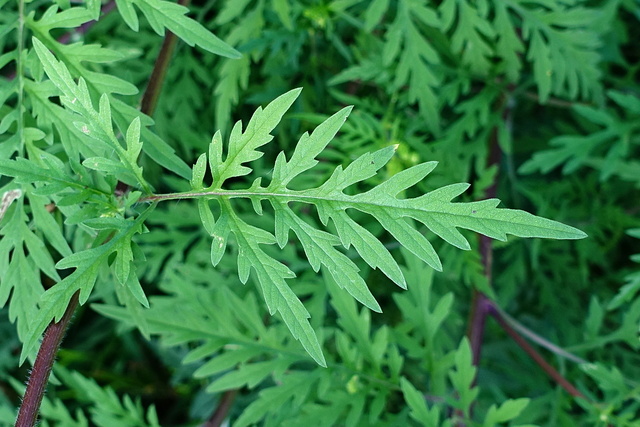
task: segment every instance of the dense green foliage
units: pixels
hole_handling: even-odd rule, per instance
[[[0,425],[13,425],[27,374],[48,324],[60,320],[76,292],[81,302],[57,360],[40,415],[42,425],[90,426],[214,425],[216,407],[236,426],[254,425],[637,426],[640,409],[640,292],[638,199],[640,184],[640,1],[504,0],[324,0],[235,0],[196,2],[188,8],[165,0],[0,2],[0,330]],[[526,337],[578,392],[571,396],[505,333]],[[166,29],[179,38],[165,76],[156,62]],[[473,345],[480,294],[491,302],[486,323],[481,350]],[[164,78],[161,92],[150,110],[143,94]]]

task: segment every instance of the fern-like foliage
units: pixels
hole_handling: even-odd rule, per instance
[[[56,367],[55,372],[57,377],[66,388],[67,392],[77,397],[77,401],[84,406],[83,410],[78,408],[73,415],[60,398],[44,397],[41,407],[39,425],[46,426],[85,427],[92,425],[103,427],[108,427],[116,425],[124,427],[159,427],[158,416],[153,404],[145,411],[139,399],[134,399],[127,395],[120,398],[111,387],[102,387],[94,380],[87,378],[76,372],[71,372],[62,367]],[[0,425],[13,425],[15,418],[15,414],[6,414],[0,413]],[[11,384],[20,394],[24,393],[24,385],[15,379],[10,379]]]
[[[370,309],[380,312],[380,307],[367,287],[356,266],[337,246],[353,247],[372,268],[378,268],[399,286],[405,287],[405,281],[396,262],[378,239],[349,216],[347,209],[354,209],[373,217],[402,245],[435,269],[440,270],[442,265],[432,245],[412,224],[416,220],[444,240],[461,249],[470,249],[469,243],[456,228],[466,228],[504,241],[507,233],[523,237],[580,238],[585,235],[576,229],[520,211],[497,209],[497,199],[463,204],[450,202],[468,188],[467,184],[449,185],[416,198],[400,198],[396,197],[425,178],[436,166],[435,162],[422,163],[400,172],[381,184],[361,194],[347,195],[346,189],[371,177],[390,160],[395,150],[393,146],[362,155],[345,168],[338,167],[324,183],[314,189],[294,190],[288,187],[294,179],[316,166],[318,156],[337,133],[350,112],[350,106],[331,116],[311,133],[301,136],[289,161],[282,152],[275,161],[271,182],[264,187],[257,178],[249,188],[225,189],[227,180],[248,175],[252,170],[246,164],[263,156],[258,149],[273,139],[271,133],[299,95],[300,88],[286,93],[255,113],[243,131],[240,121],[232,129],[224,157],[221,132],[216,133],[210,145],[208,161],[213,183],[205,188],[203,181],[206,171],[207,158],[203,153],[194,167],[191,183],[192,193],[163,196],[148,196],[145,201],[197,196],[199,210],[205,228],[212,237],[211,259],[214,266],[223,258],[230,234],[234,235],[238,248],[237,258],[239,279],[246,284],[252,268],[271,314],[279,313],[292,333],[319,364],[325,364],[319,342],[308,320],[309,313],[285,281],[296,276],[287,266],[266,252],[263,245],[276,243],[283,249],[292,230],[300,242],[313,269],[318,272],[322,266],[341,287]],[[34,47],[44,70],[61,93],[63,105],[82,119],[75,125],[99,144],[101,154],[111,149],[117,160],[104,155],[84,159],[83,166],[119,179],[149,194],[150,188],[136,162],[143,145],[140,141],[141,126],[138,118],[131,121],[126,132],[124,148],[113,132],[110,100],[103,94],[96,110],[83,77],[75,82],[65,65],[58,60],[35,38]],[[23,360],[34,347],[39,336],[49,322],[62,316],[65,304],[76,291],[80,291],[80,302],[87,301],[101,264],[115,251],[115,277],[142,305],[147,303],[136,276],[131,270],[132,252],[131,237],[139,231],[152,206],[135,219],[113,218],[84,218],[84,224],[99,230],[112,231],[113,235],[100,246],[68,256],[58,263],[58,268],[76,267],[74,272],[44,294],[39,315],[30,328],[22,355]],[[58,193],[77,179],[66,177],[54,156],[43,156],[51,162],[42,166],[24,159],[1,162],[2,173],[15,177],[21,184],[44,183],[48,194]],[[262,201],[269,201],[275,213],[274,234],[247,222],[232,205],[232,198],[246,198],[252,201],[256,213],[262,214]],[[292,202],[314,204],[323,225],[336,227],[334,233],[316,228],[298,216],[291,206]],[[78,196],[82,201],[91,195],[87,188],[77,182]],[[216,219],[208,205],[208,199],[217,199],[220,209]],[[133,193],[128,202],[129,207],[141,193]],[[58,174],[58,181],[49,179]]]
[[[614,16],[616,5],[610,2],[602,11],[586,7],[583,2],[550,2],[545,0],[496,2],[460,0],[448,0],[441,2],[437,8],[417,1],[403,0],[394,1],[377,0],[372,2],[350,2],[334,6],[340,12],[352,8],[359,17],[357,27],[371,33],[370,37],[361,37],[352,49],[361,60],[349,65],[330,80],[332,84],[357,81],[369,82],[379,86],[401,105],[417,103],[430,131],[439,136],[444,121],[441,112],[446,105],[454,105],[469,92],[469,77],[480,81],[497,76],[496,81],[514,83],[531,78],[536,85],[540,103],[546,103],[552,95],[575,99],[579,98],[601,101],[603,92],[599,64],[600,60],[601,32]],[[448,68],[455,63],[456,71]],[[442,134],[444,138],[451,139],[448,134]]]
[[[519,169],[524,173],[531,173],[535,171],[547,173],[561,165],[563,174],[570,174],[582,167],[591,167],[600,171],[600,179],[604,181],[616,176],[640,186],[640,162],[634,159],[635,152],[634,147],[640,139],[640,101],[637,96],[610,90],[607,95],[612,101],[610,108],[599,108],[587,105],[576,105],[572,107],[581,128],[585,129],[585,134],[564,135],[553,138],[550,142],[551,148],[538,152]]]
[[[472,230],[505,241],[507,233],[522,237],[539,237],[571,239],[582,238],[585,234],[574,228],[521,211],[497,208],[499,201],[494,199],[468,203],[454,203],[450,201],[467,189],[469,184],[452,184],[415,198],[400,198],[396,197],[425,178],[436,166],[435,162],[423,163],[398,173],[379,185],[361,194],[347,195],[345,189],[371,177],[392,158],[395,150],[393,146],[362,155],[345,168],[340,167],[319,187],[300,190],[287,188],[293,180],[317,164],[316,156],[327,146],[349,114],[350,107],[344,108],[326,120],[310,134],[303,134],[289,160],[281,152],[275,161],[271,182],[264,187],[259,177],[247,188],[225,189],[227,179],[248,175],[252,170],[245,164],[263,156],[257,149],[272,140],[270,133],[301,92],[297,89],[282,95],[267,106],[256,111],[244,130],[238,121],[232,129],[226,154],[224,158],[221,134],[216,132],[210,145],[208,161],[213,183],[205,188],[203,181],[206,171],[207,156],[201,155],[193,169],[192,192],[167,196],[167,198],[196,197],[204,227],[212,237],[211,258],[214,267],[222,259],[232,233],[238,246],[237,258],[239,279],[246,284],[252,269],[271,314],[279,312],[292,333],[320,365],[325,363],[318,341],[307,319],[309,314],[285,281],[296,276],[290,269],[263,249],[263,245],[276,243],[282,248],[287,244],[291,230],[301,243],[309,263],[316,272],[323,268],[343,288],[364,305],[375,311],[380,311],[380,307],[362,279],[355,264],[336,247],[353,248],[373,268],[378,268],[399,286],[404,287],[405,281],[396,262],[378,239],[349,216],[348,209],[354,209],[372,216],[402,245],[436,270],[441,270],[442,265],[431,243],[412,224],[415,220],[452,245],[467,250],[471,246],[457,228]],[[239,215],[230,201],[235,198],[250,199],[257,214],[262,214],[262,201],[269,201],[275,213],[274,234],[250,224]],[[321,222],[326,226],[331,222],[336,231],[319,230],[298,216],[291,206],[292,202],[315,205]],[[220,210],[217,219],[209,208],[208,199],[217,199]],[[166,198],[159,195],[149,200]]]
[[[2,175],[16,177],[14,183],[22,186],[16,209],[0,231],[4,237],[0,248],[3,258],[12,253],[10,259],[0,265],[3,279],[0,285],[0,303],[5,304],[12,290],[11,319],[18,322],[19,336],[24,343],[22,361],[33,349],[50,320],[60,318],[68,301],[76,291],[80,291],[80,301],[86,301],[106,260],[115,252],[116,291],[122,303],[135,312],[147,302],[131,263],[135,249],[130,237],[139,231],[151,209],[135,219],[125,219],[122,214],[142,193],[133,191],[123,205],[113,197],[114,185],[120,181],[149,194],[152,190],[137,160],[143,151],[164,167],[188,179],[190,170],[168,145],[147,128],[153,121],[130,106],[114,98],[113,94],[132,95],[139,91],[132,84],[114,76],[93,71],[87,64],[116,62],[124,57],[121,53],[95,45],[72,44],[65,45],[55,40],[51,34],[54,29],[78,27],[100,15],[100,3],[93,2],[89,7],[68,7],[60,12],[57,6],[51,6],[37,20],[32,12],[26,17],[25,25],[33,34],[33,53],[28,61],[17,60],[19,66],[29,69],[33,80],[21,75],[17,77],[22,85],[6,85],[1,90],[2,100],[20,90],[21,106],[2,120],[3,132],[15,123],[20,131],[2,145]],[[237,58],[238,52],[185,15],[186,8],[169,2],[156,1],[133,2],[143,11],[158,34],[168,28],[190,45],[197,45],[211,52]],[[82,223],[98,233],[98,246],[74,254],[61,233],[60,226],[44,208],[51,201],[64,213],[68,224]],[[36,141],[53,142],[55,128],[66,153],[63,160],[43,149]],[[130,2],[117,2],[129,25],[137,31],[137,19]],[[36,279],[34,265],[58,284],[45,293]],[[19,120],[23,108],[32,108],[38,128],[25,126]],[[54,267],[53,257],[44,247],[47,240],[65,258]],[[74,267],[76,272],[62,280],[55,268]],[[39,231],[35,234],[28,225],[31,216]],[[87,203],[83,209],[76,209],[75,203]],[[26,214],[24,200],[28,201],[30,216]],[[7,160],[17,151],[17,160]],[[49,100],[60,95],[60,103]],[[120,134],[124,134],[124,147],[120,140]],[[92,174],[90,170],[100,173],[102,177]],[[25,148],[29,158],[22,157]],[[97,109],[93,101],[98,97]]]

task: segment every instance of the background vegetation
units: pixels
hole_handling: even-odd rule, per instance
[[[0,1],[0,263],[0,424],[13,425],[41,334],[53,318],[60,319],[78,289],[81,301],[58,357],[40,415],[42,425],[79,426],[230,425],[637,426],[640,409],[640,271],[638,206],[640,181],[640,2],[633,0],[443,0],[303,0],[233,0],[192,2],[187,9],[161,0],[86,1]],[[472,186],[455,200],[469,202],[499,197],[508,208],[520,209],[576,227],[589,235],[583,240],[510,239],[495,242],[465,229],[500,238],[506,233],[534,237],[533,224],[496,226],[488,220],[462,224],[461,235],[427,232],[430,223],[411,222],[427,239],[398,238],[402,218],[387,223],[352,208],[346,211],[357,223],[326,222],[320,206],[301,205],[235,201],[232,208],[180,198],[155,204],[149,195],[202,190],[205,184],[242,192],[258,177],[265,187],[277,173],[280,151],[290,160],[303,135],[334,115],[311,140],[326,139],[312,171],[293,180],[290,189],[321,188],[335,170],[374,152],[388,160],[375,176],[347,169],[348,195],[362,194],[395,176],[400,198],[414,198],[444,187],[452,198],[465,189],[444,186],[466,181]],[[254,119],[268,121],[275,139],[266,145],[270,129],[241,158],[251,161],[248,171],[226,159],[229,173],[204,165],[223,141],[225,148],[237,119],[247,126],[255,110],[279,98]],[[305,305],[297,314],[270,316],[256,262],[275,266],[269,277],[295,277],[285,282]],[[268,230],[246,242],[284,244],[260,245],[259,260],[248,261],[237,233],[217,252],[211,245],[225,212],[246,230]],[[378,270],[355,241],[338,251],[335,245],[368,233],[384,244]],[[354,264],[374,299],[339,287]],[[278,216],[288,214],[294,233],[278,234]],[[417,171],[432,160],[439,166],[413,180],[401,171]],[[304,326],[306,308],[319,343],[318,352]],[[442,262],[421,253],[431,244]],[[297,231],[310,229],[307,247]]]

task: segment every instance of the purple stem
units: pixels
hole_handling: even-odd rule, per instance
[[[223,394],[217,407],[215,411],[212,415],[201,427],[220,427],[223,423],[226,418],[228,413],[231,408],[236,397],[238,393],[238,389],[231,389],[233,390],[228,390]]]
[[[33,427],[36,423],[39,410],[41,404],[56,355],[74,312],[78,304],[79,291],[73,295],[61,320],[56,323],[53,322],[47,327],[35,361],[29,377],[25,393],[21,404],[16,422],[15,427]]]
[[[575,397],[583,398],[588,400],[582,393],[565,378],[552,366],[509,324],[497,308],[494,303],[487,298],[486,300],[487,304],[486,308],[488,312],[510,336],[553,380],[570,394]]]

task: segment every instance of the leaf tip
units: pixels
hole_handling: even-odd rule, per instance
[[[225,53],[225,55],[222,55],[227,57],[230,59],[241,59],[243,55],[237,50],[233,48],[232,49]]]
[[[573,232],[573,236],[567,238],[575,240],[583,239],[589,237],[587,233],[583,232],[583,231],[573,227],[571,227]]]

